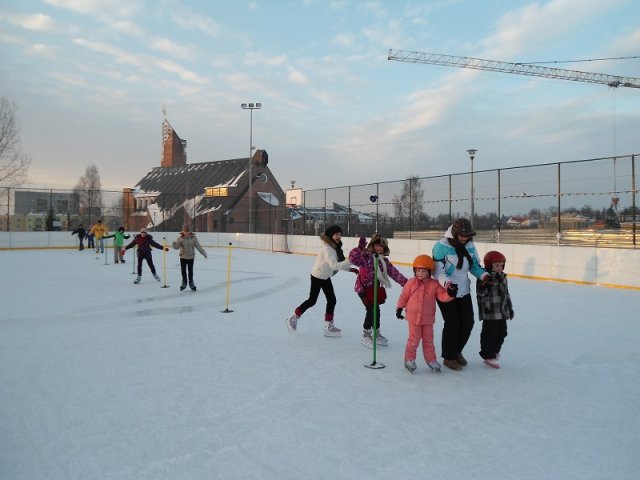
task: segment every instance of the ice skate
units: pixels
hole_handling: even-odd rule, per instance
[[[191,283],[190,281],[189,286],[192,291],[196,291],[197,290],[195,285],[192,281]]]
[[[153,275],[155,279],[159,282],[161,281],[161,278],[156,274]]]
[[[141,281],[141,276],[137,276],[133,283],[135,284],[139,284]]]
[[[373,342],[372,331],[369,329],[364,329],[363,332],[361,340],[361,344],[366,347],[372,349],[373,347]]]
[[[300,317],[294,313],[291,316],[285,319],[285,323],[290,333],[293,334],[296,332],[297,327],[297,323]]]
[[[493,358],[494,359],[484,359],[484,363],[488,366],[495,369],[499,369],[500,367],[499,362],[498,364],[497,359]]]
[[[342,336],[342,332],[340,328],[335,327],[333,321],[329,321],[331,322],[325,322],[324,332],[324,336],[327,337],[340,337]]]
[[[430,369],[434,371],[439,372],[441,371],[441,365],[439,362],[435,361],[431,362],[428,362],[427,364]]]
[[[413,373],[417,368],[416,362],[413,360],[406,360],[404,363],[405,368],[410,372]]]
[[[376,335],[376,345],[379,346],[388,346],[389,344],[388,339],[379,332],[381,331],[378,331]]]
[[[187,283],[183,281],[181,285],[180,286],[180,291],[182,291],[186,289]]]

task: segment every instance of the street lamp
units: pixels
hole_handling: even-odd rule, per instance
[[[253,110],[257,109],[261,109],[261,103],[242,103],[241,105],[242,109],[250,109],[250,131],[249,154],[249,169],[248,173],[249,189],[249,205],[248,209],[249,221],[248,230],[249,228],[249,233],[253,233],[253,227],[252,202],[253,204],[252,195],[252,184],[253,180],[252,169],[252,152],[254,148],[252,140],[252,116]]]
[[[475,149],[468,149],[467,152],[469,156],[471,163],[471,172],[470,191],[471,213],[471,217],[470,221],[473,228],[474,222],[474,168],[473,163],[475,155],[478,151]]]

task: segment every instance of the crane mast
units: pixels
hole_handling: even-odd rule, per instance
[[[428,64],[490,71],[573,81],[577,82],[602,84],[617,88],[618,87],[640,88],[640,78],[626,77],[539,66],[525,63],[515,63],[467,57],[389,49],[388,60],[393,61]]]

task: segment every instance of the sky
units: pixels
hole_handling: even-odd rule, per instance
[[[152,254],[163,281],[155,282],[145,264],[141,284],[134,285],[130,252],[124,264],[114,264],[109,250],[107,260],[91,251],[70,249],[0,251],[0,291],[7,293],[0,319],[0,471],[10,480],[256,480],[321,480],[446,478],[452,480],[636,480],[640,468],[638,406],[640,375],[636,360],[640,335],[637,291],[511,278],[509,284],[515,312],[501,354],[501,370],[485,366],[478,355],[480,326],[477,322],[464,352],[470,364],[462,371],[431,372],[419,354],[415,374],[407,373],[402,362],[408,332],[406,322],[395,319],[394,308],[400,291],[395,283],[381,309],[381,327],[390,345],[376,350],[376,361],[386,368],[370,370],[374,352],[359,343],[365,310],[353,290],[355,275],[342,271],[333,278],[337,299],[335,322],[345,332],[342,338],[323,337],[323,298],[300,319],[296,335],[290,335],[283,320],[306,296],[313,257],[237,249],[231,254],[229,295],[227,304],[227,249],[207,246],[208,259],[195,258],[197,292],[179,291],[179,262],[176,252]],[[440,353],[441,316],[436,314],[436,352]],[[411,275],[409,267],[397,266],[406,275]]]
[[[160,163],[163,108],[176,132],[187,141],[188,163],[248,157],[250,143],[269,152],[269,166],[282,187],[310,189],[468,172],[471,166],[466,150],[476,149],[475,170],[640,153],[640,91],[630,88],[611,89],[607,86],[386,60],[389,48],[515,62],[550,62],[609,59],[544,65],[553,67],[640,78],[640,59],[617,59],[640,54],[640,4],[634,0],[469,1],[465,0],[403,1],[293,0],[254,1],[4,0],[0,6],[0,95],[17,104],[24,150],[33,157],[28,187],[72,188],[91,163],[97,165],[105,189],[129,188]],[[240,107],[245,102],[262,102],[262,108],[252,113]]]

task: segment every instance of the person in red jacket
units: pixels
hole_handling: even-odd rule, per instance
[[[169,247],[164,247],[153,240],[153,236],[149,235],[146,228],[142,228],[139,234],[136,234],[133,240],[123,249],[122,254],[124,257],[125,251],[137,245],[137,271],[138,275],[134,282],[136,284],[140,283],[142,272],[142,264],[143,260],[146,260],[152,274],[157,281],[160,281],[160,277],[156,274],[156,270],[152,258],[151,246],[152,247],[169,252]]]
[[[401,311],[406,308],[406,317],[409,329],[409,335],[405,349],[405,367],[411,372],[416,371],[416,355],[418,346],[422,340],[423,355],[429,369],[439,372],[442,368],[436,357],[434,342],[434,329],[436,306],[436,299],[441,302],[449,302],[455,298],[457,293],[457,285],[447,282],[447,288],[440,285],[431,275],[435,268],[435,263],[430,256],[422,254],[417,256],[413,262],[414,277],[408,280],[404,286],[397,303],[396,318],[405,319]]]

